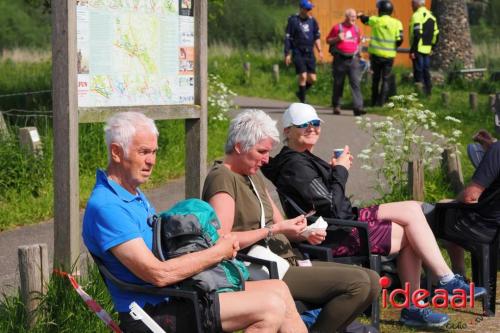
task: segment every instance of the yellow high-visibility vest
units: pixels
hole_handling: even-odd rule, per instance
[[[417,9],[413,14],[411,18],[410,25],[410,45],[412,46],[414,42],[414,39],[417,35],[419,38],[417,49],[411,51],[416,51],[423,54],[430,54],[435,43],[436,43],[439,32],[436,19],[430,11],[424,6]]]
[[[368,21],[368,24],[371,28],[371,38],[368,50],[369,53],[380,57],[389,58],[394,58],[396,55],[396,48],[397,50],[396,42],[402,40],[402,35],[403,27],[401,21],[388,15],[384,15],[380,16],[371,16]]]

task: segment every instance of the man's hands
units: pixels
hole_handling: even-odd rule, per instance
[[[409,56],[411,60],[415,60],[416,58],[416,54],[414,52],[410,52],[409,55]]]
[[[332,157],[330,164],[333,166],[341,165],[345,167],[348,171],[352,165],[353,157],[350,153],[349,147],[350,146],[346,145],[343,152],[338,158]]]
[[[291,54],[289,54],[285,56],[285,65],[288,66],[291,64]]]
[[[235,257],[239,249],[240,249],[239,242],[234,235],[230,234],[226,234],[222,236],[221,236],[213,248],[217,248],[224,259],[231,259]]]

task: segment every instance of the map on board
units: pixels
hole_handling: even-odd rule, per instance
[[[186,104],[194,104],[194,21],[191,0],[79,0],[77,4],[77,58],[78,80],[78,107],[97,107]]]

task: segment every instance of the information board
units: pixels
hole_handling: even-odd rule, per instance
[[[78,107],[107,107],[194,104],[194,68],[195,64],[194,39],[194,21],[192,0],[80,0],[76,2],[77,20],[77,61],[78,83]]]

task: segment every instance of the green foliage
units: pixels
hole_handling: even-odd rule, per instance
[[[26,315],[24,311],[23,305],[18,295],[12,296],[4,296],[0,303],[0,332],[18,333],[31,332],[35,333],[50,332],[109,332],[109,330],[105,325],[86,305],[73,288],[67,278],[56,275],[52,275],[48,287],[48,292],[44,295],[40,295],[40,304],[36,310],[38,317],[37,325],[29,330],[22,324],[26,322]],[[82,288],[110,314],[114,316],[114,320],[117,321],[117,315],[113,312],[111,299],[95,265],[89,266],[89,276],[78,281]]]
[[[12,135],[0,139],[0,231],[19,225],[33,223],[52,217],[53,205],[53,139],[50,94],[45,98],[31,98],[27,104],[25,95],[18,98],[0,98],[0,110],[20,109],[49,110],[42,114],[32,111],[27,113],[19,112],[9,112],[5,117]],[[160,133],[157,163],[151,179],[146,188],[157,186],[172,178],[181,176],[184,170],[185,154],[185,134],[184,121],[180,120],[156,121]],[[80,185],[80,206],[84,207],[95,182],[95,172],[97,168],[105,168],[107,164],[107,153],[104,139],[102,123],[79,124],[79,163]],[[50,71],[51,65],[47,62],[33,64],[8,61],[0,63],[0,91],[11,93],[38,90],[51,90]],[[219,78],[211,76],[210,82],[208,132],[208,159],[212,160],[222,155],[228,122],[227,113],[233,106],[230,102],[231,93]],[[37,126],[42,139],[43,155],[37,158],[19,149],[17,135],[18,127]]]
[[[0,4],[0,35],[0,50],[4,49],[17,47],[42,48],[47,48],[50,44],[51,35],[50,28],[50,16],[47,14],[43,14],[41,9],[34,8],[22,1],[1,1]]]
[[[395,193],[403,197],[407,189],[407,164],[412,160],[421,160],[425,169],[432,170],[441,159],[441,155],[446,147],[454,148],[462,132],[456,128],[446,135],[439,133],[435,113],[427,109],[420,103],[415,94],[390,97],[391,102],[383,107],[390,109],[391,115],[380,121],[373,121],[368,117],[357,117],[356,122],[360,128],[369,133],[371,137],[368,147],[356,156],[365,163],[360,168],[375,171],[379,181],[375,188],[379,194],[383,195]],[[445,120],[451,121],[455,125],[461,121],[448,115]]]
[[[295,6],[272,6],[262,0],[213,0],[209,2],[209,16],[208,20],[209,32],[209,43],[220,42],[233,45],[261,49],[271,44],[281,43],[284,37],[284,31],[286,24],[286,17],[296,11]]]

